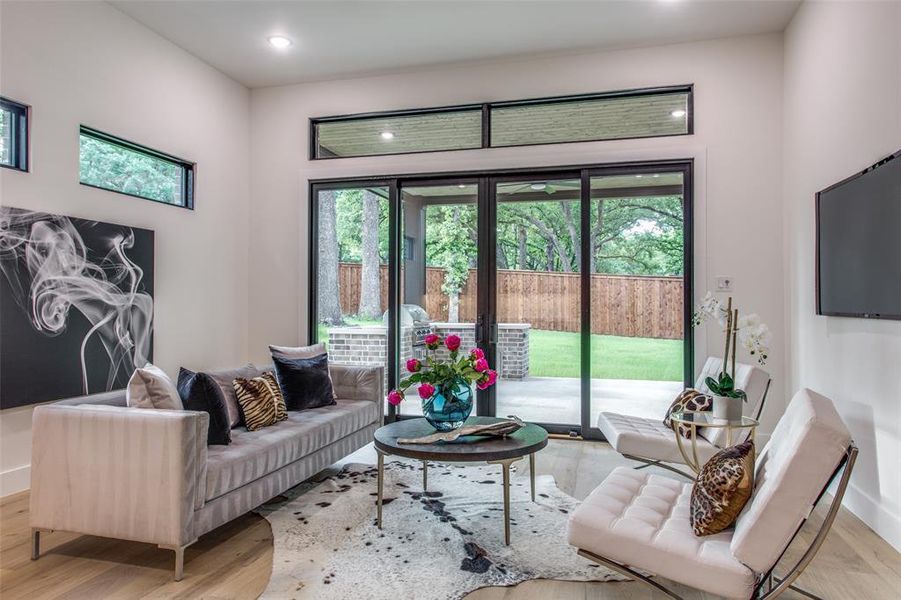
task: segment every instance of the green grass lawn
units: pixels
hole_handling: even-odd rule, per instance
[[[382,320],[371,320],[359,318],[352,316],[344,316],[345,322],[344,326],[359,326],[363,327],[370,326],[382,326]],[[317,340],[325,344],[327,349],[329,338],[328,331],[331,326],[324,323],[319,323],[317,329],[318,336]]]
[[[649,380],[656,381],[682,381],[683,342],[679,340],[623,337],[602,335],[591,335],[591,374],[593,378]],[[529,334],[530,375],[544,377],[580,377],[580,335],[576,333],[532,329]],[[347,316],[346,325],[366,326],[380,325],[382,321],[370,321]],[[320,323],[318,327],[319,340],[328,344],[328,326]]]
[[[682,340],[670,340],[599,335],[591,335],[591,377],[596,378],[677,381],[682,381],[683,345]],[[574,333],[532,329],[529,334],[530,376],[561,377],[580,377],[580,334]]]

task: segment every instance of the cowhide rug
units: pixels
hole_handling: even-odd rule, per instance
[[[422,493],[421,462],[386,461],[382,531],[375,524],[377,471],[373,465],[347,464],[321,481],[304,483],[288,492],[276,503],[266,505],[258,510],[271,524],[274,540],[273,572],[263,599],[377,599],[456,600],[477,589],[488,586],[510,586],[529,579],[552,579],[578,581],[612,581],[624,578],[582,558],[566,542],[567,517],[579,502],[557,489],[552,476],[538,475],[536,503],[531,503],[527,466],[511,476],[511,546],[503,544],[503,510],[500,466],[452,465],[430,464],[427,493]]]

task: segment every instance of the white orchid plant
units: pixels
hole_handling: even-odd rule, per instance
[[[692,320],[693,326],[697,327],[707,321],[715,321],[725,331],[725,346],[723,358],[723,369],[717,378],[709,377],[704,381],[712,393],[722,396],[746,399],[745,391],[735,388],[736,349],[739,343],[762,365],[766,364],[771,340],[771,332],[757,314],[750,314],[740,317],[738,309],[733,307],[731,296],[725,305],[709,291],[698,306]]]

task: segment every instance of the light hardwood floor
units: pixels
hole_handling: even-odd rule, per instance
[[[42,557],[37,561],[30,561],[30,531],[28,525],[28,492],[7,497],[0,501],[0,596],[1,600],[67,598],[97,600],[111,598],[254,599],[265,589],[272,563],[272,535],[266,520],[251,513],[204,536],[186,552],[185,577],[181,583],[172,581],[173,553],[151,545],[60,533],[45,534],[42,539]],[[901,596],[901,556],[853,515],[843,509],[819,556],[801,578],[800,585],[825,598],[835,600],[898,600]],[[553,474],[560,489],[578,498],[584,498],[620,460],[607,444],[554,440],[538,455],[537,472]],[[512,588],[488,588],[469,594],[468,600],[505,600],[594,599],[615,600],[656,599],[664,596],[638,583],[580,583],[549,581],[531,581]],[[807,535],[820,521],[821,507],[801,535]],[[711,597],[681,589],[686,598],[706,599]],[[792,591],[782,596],[787,600],[804,598]]]

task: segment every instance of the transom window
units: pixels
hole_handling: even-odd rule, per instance
[[[194,163],[145,147],[87,127],[83,125],[80,130],[80,182],[85,185],[186,208],[193,209],[194,197]]]
[[[671,87],[448,107],[311,119],[311,159],[324,159],[530,145],[685,135],[693,134],[692,85]]]

